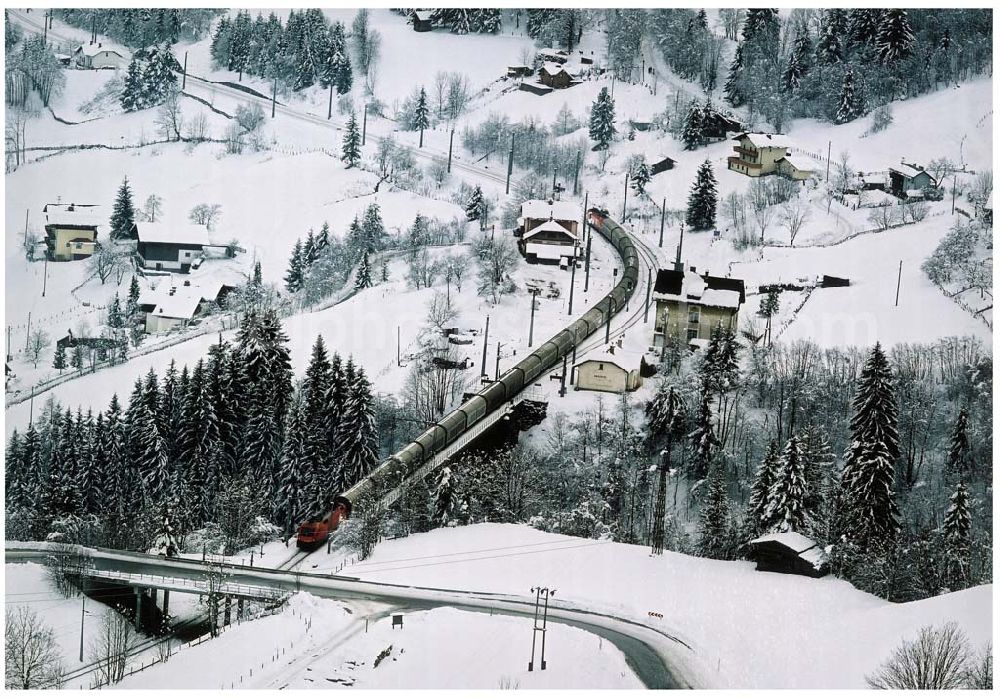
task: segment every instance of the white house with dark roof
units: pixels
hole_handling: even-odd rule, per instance
[[[177,271],[187,273],[195,261],[202,256],[204,247],[210,244],[207,226],[186,222],[175,223],[138,221],[133,224],[132,237],[137,240],[137,252],[141,265],[145,268],[155,270]]]
[[[145,332],[150,333],[166,332],[176,327],[186,326],[198,315],[204,312],[211,303],[218,302],[230,288],[220,281],[209,279],[204,279],[194,283],[190,280],[179,281],[173,278],[165,278],[155,289],[148,289],[140,293],[138,304],[140,311],[145,313]]]
[[[580,223],[577,217],[579,210],[577,205],[569,202],[550,200],[530,200],[522,203],[519,227],[514,233],[519,237],[518,244],[519,250],[528,262],[569,263],[577,258],[579,247],[579,237],[578,232]]]
[[[719,327],[735,332],[740,307],[746,301],[744,280],[697,273],[696,268],[682,266],[659,270],[655,280],[652,298],[656,305],[654,328],[654,346],[663,346],[666,338],[671,338],[693,346],[699,346],[703,340],[710,339],[713,331]]]

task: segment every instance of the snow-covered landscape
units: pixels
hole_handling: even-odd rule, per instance
[[[9,689],[575,689],[992,689],[992,172],[993,156],[992,10],[972,9],[487,8],[5,9],[6,135],[5,686]],[[930,677],[918,669],[928,661],[946,668]]]

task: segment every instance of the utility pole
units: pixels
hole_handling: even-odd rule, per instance
[[[401,367],[401,327],[397,324],[397,367]]]
[[[453,147],[453,143],[454,135],[455,131],[453,126],[450,133],[449,146],[448,162],[447,167],[447,172],[451,173],[451,167]]]
[[[499,379],[500,365],[500,358],[501,342],[498,341],[497,345],[497,349],[495,371],[495,381]]]
[[[528,672],[533,671],[534,663],[535,646],[537,634],[540,632],[542,636],[541,653],[541,661],[540,670],[546,670],[546,662],[544,657],[545,647],[545,636],[547,629],[547,610],[549,597],[554,596],[555,591],[546,587],[540,588],[535,587],[531,589],[536,592],[536,603],[532,647],[532,655],[528,667]],[[544,598],[544,608],[542,614],[542,626],[538,627],[538,620],[539,602]]]
[[[557,172],[556,167],[553,167],[552,188],[552,195],[553,201],[556,197],[556,193],[555,189],[556,185],[556,178]]]
[[[29,215],[30,209],[26,209],[25,222],[24,235],[23,244],[26,248],[27,241],[28,225]]]
[[[187,63],[188,53],[186,50],[184,56],[184,61],[182,77],[182,91],[186,86],[186,69]]]
[[[577,347],[574,343],[573,351],[572,364],[575,368],[577,353]],[[572,386],[574,383],[574,374],[571,369],[570,376],[570,385]]]
[[[366,102],[364,106],[363,117],[363,121],[362,138],[361,145],[364,146],[366,142],[367,119],[368,109],[368,105]]]
[[[624,197],[623,201],[622,222],[623,223],[625,222],[626,218],[627,194],[628,190],[629,174],[627,171],[625,175]]]
[[[29,311],[27,320],[26,329],[26,336],[25,351],[28,351],[28,346],[30,334],[31,311]]]
[[[489,377],[486,371],[487,351],[488,342],[489,324],[489,314],[486,319],[486,325],[484,335],[483,352],[481,366],[481,377],[485,378]]]
[[[659,240],[658,247],[662,248],[663,243],[664,229],[665,224],[666,202],[665,197],[663,201],[663,206],[661,212],[661,222]]]
[[[9,324],[7,327],[7,342],[6,361],[9,362],[12,360],[11,329],[11,327]]]
[[[895,302],[895,306],[898,307],[899,300],[899,296],[901,281],[902,259],[899,264],[899,267],[897,279],[897,285]]]
[[[573,192],[574,196],[578,194],[578,181],[581,162],[581,151],[578,151],[576,161],[574,172],[574,181]]]
[[[650,299],[652,284],[652,269],[649,269],[647,276],[647,286],[645,303],[644,308],[644,315],[643,322],[645,325],[648,321],[648,314],[650,303]]]
[[[510,189],[510,181],[512,173],[514,150],[514,140],[515,136],[512,132],[511,137],[511,143],[508,162],[505,193],[509,195]]]
[[[589,286],[590,265],[591,253],[591,245],[592,239],[590,235],[588,235],[587,240],[585,264],[585,282],[584,293],[588,292]]]
[[[826,180],[829,185],[829,176],[831,160],[832,145],[832,141],[828,141],[828,153],[826,171]]]
[[[332,104],[333,92],[334,86],[332,82],[329,87],[328,108],[328,114],[327,118],[329,121],[332,117]]]
[[[560,396],[565,396],[566,392],[566,383],[567,361],[567,356],[563,355],[563,368],[561,377],[561,381]]]
[[[271,116],[272,120],[275,116],[276,110],[276,94],[277,78],[275,77],[273,82],[272,95],[272,112]]]
[[[953,173],[952,203],[951,213],[954,217],[955,211],[955,204],[957,189],[957,175]]]
[[[530,321],[529,330],[528,347],[531,347],[533,343],[533,330],[536,300],[540,290],[536,288],[530,289],[531,301]]]
[[[575,284],[575,275],[578,253],[577,255],[578,246],[574,245],[574,254],[572,262],[571,275],[571,282],[568,306],[568,315],[572,316],[573,312],[573,303]]]
[[[84,649],[84,623],[86,611],[85,610],[86,593],[81,590],[82,605],[81,612],[81,622],[80,643],[79,662],[83,663]]]
[[[46,293],[47,285],[47,267],[48,257],[47,253],[44,260],[43,281],[43,286],[42,297],[45,297]]]
[[[605,345],[609,344],[610,340],[610,325],[613,312],[612,308],[614,303],[614,298],[610,296],[608,298],[608,311],[606,321],[606,328]]]

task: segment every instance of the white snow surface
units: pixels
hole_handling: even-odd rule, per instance
[[[341,574],[377,581],[523,595],[540,582],[557,590],[554,602],[611,613],[661,628],[693,646],[691,653],[679,645],[673,659],[690,668],[706,688],[865,688],[865,680],[903,639],[912,639],[924,625],[957,621],[977,650],[992,637],[992,585],[988,585],[908,604],[889,603],[830,576],[820,579],[755,571],[753,563],[716,561],[669,552],[651,557],[648,547],[582,539],[546,533],[520,525],[484,524],[444,529],[380,543],[371,559],[347,567]],[[648,616],[651,611],[663,614],[663,619]]]

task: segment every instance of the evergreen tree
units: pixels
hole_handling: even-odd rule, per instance
[[[304,277],[305,266],[303,256],[303,250],[301,240],[297,240],[293,248],[288,270],[284,278],[286,289],[291,293],[296,293],[302,288]]]
[[[179,557],[180,549],[175,535],[172,509],[170,505],[165,505],[162,520],[156,534],[152,545],[149,550],[149,554],[165,556],[166,557]]]
[[[122,315],[121,303],[118,294],[115,293],[108,307],[107,320],[107,325],[112,328],[117,329],[124,327],[124,319]]]
[[[799,64],[797,55],[793,53],[789,55],[787,64],[782,76],[782,85],[785,92],[791,92],[798,88],[804,72]]]
[[[767,517],[771,504],[771,488],[777,477],[781,466],[777,443],[772,440],[769,444],[764,460],[758,468],[751,488],[746,513],[746,524],[749,537],[757,537],[765,532]]]
[[[643,194],[646,186],[651,179],[650,169],[644,160],[636,164],[631,173],[631,183],[634,190],[638,195]]]
[[[882,22],[882,16],[885,10],[881,9],[856,8],[849,11],[849,33],[853,40],[862,44],[874,44]]]
[[[688,206],[686,216],[687,225],[693,230],[701,230],[712,229],[715,225],[718,196],[716,180],[710,162],[706,159],[699,168],[688,199]]]
[[[692,150],[704,144],[705,140],[702,117],[703,117],[703,109],[694,101],[692,101],[686,118],[682,135],[682,139],[685,145],[685,149]]]
[[[911,55],[915,40],[915,36],[906,9],[887,9],[882,16],[876,39],[876,46],[880,60],[886,64],[893,63]]]
[[[844,58],[842,44],[842,35],[838,33],[833,23],[827,22],[819,38],[816,48],[816,62],[820,65],[832,65],[841,62]]]
[[[967,489],[963,482],[959,482],[950,499],[950,504],[945,514],[943,525],[946,547],[946,565],[945,576],[949,590],[955,591],[968,587],[971,581],[970,568],[971,526],[971,517],[970,504]]]
[[[594,149],[606,149],[614,137],[616,130],[614,125],[615,119],[615,108],[614,101],[607,89],[603,87],[591,109],[589,132],[590,138],[598,142]]]
[[[369,253],[365,250],[359,265],[355,283],[355,288],[359,290],[372,287],[373,284],[371,274],[371,270],[369,260]]]
[[[947,461],[948,472],[963,478],[969,474],[970,466],[970,446],[968,436],[968,409],[963,406],[960,410],[951,434],[950,445]]]
[[[344,136],[342,150],[342,159],[346,164],[348,168],[354,167],[360,162],[361,154],[361,141],[355,112],[352,110]]]
[[[389,280],[389,272],[388,265],[387,261],[383,261],[381,268],[381,282],[386,284]]]
[[[711,404],[711,394],[708,385],[703,382],[698,412],[695,418],[696,428],[689,436],[694,451],[693,464],[693,475],[697,478],[705,477],[710,468],[714,454],[714,448],[720,444],[715,434]]]
[[[324,221],[322,225],[319,233],[317,236],[315,245],[320,254],[321,254],[329,248],[330,240],[330,230],[328,222]]]
[[[768,510],[765,515],[765,530],[772,530],[778,532],[804,532],[809,516],[804,507],[804,503],[808,492],[801,441],[794,434],[788,441],[782,454],[778,469],[771,485]]]
[[[746,103],[746,95],[743,86],[742,72],[744,59],[743,56],[743,44],[738,44],[735,51],[724,86],[724,92],[727,102],[734,107],[740,107]]]
[[[485,200],[480,186],[476,185],[471,194],[465,208],[467,220],[472,221],[480,220],[484,216],[485,208]]]
[[[899,515],[893,490],[895,460],[899,457],[899,439],[897,429],[897,414],[891,368],[878,342],[863,367],[853,405],[856,412],[851,422],[852,436],[842,476],[843,498],[843,510],[841,517],[845,535],[864,551],[890,544],[900,529]]]
[[[429,117],[429,111],[427,101],[427,96],[424,87],[421,87],[418,96],[414,109],[413,118],[413,128],[420,131],[420,136],[419,147],[423,146],[423,131],[430,126]]]
[[[84,363],[83,349],[82,345],[78,344],[74,349],[70,364],[72,368],[82,371]]]
[[[122,107],[125,112],[131,112],[145,108],[143,75],[142,72],[142,67],[138,59],[134,55],[128,67],[124,78],[123,87],[120,97],[120,102]]]
[[[313,264],[319,257],[319,252],[312,229],[310,228],[307,235],[306,241],[303,247],[303,252],[305,267],[307,268]]]
[[[118,191],[110,221],[110,235],[112,240],[133,238],[132,229],[135,217],[132,193],[127,177],[125,177]]]
[[[343,466],[329,452],[330,413],[327,401],[332,379],[331,363],[321,334],[314,343],[309,364],[300,391],[303,442],[301,446],[289,445],[291,455],[297,458],[302,478],[300,486],[307,498],[308,505],[312,507],[324,507],[330,494],[320,483],[328,483],[331,489],[342,491],[337,481],[337,471]]]
[[[348,386],[347,396],[344,402],[343,416],[340,425],[341,458],[344,470],[344,489],[351,487],[371,472],[378,460],[378,436],[375,418],[372,408],[371,387],[363,371],[359,369],[355,374],[353,380]]]
[[[372,203],[366,209],[363,218],[361,226],[362,237],[364,241],[364,249],[371,251],[379,251],[385,249],[387,235],[384,223],[380,211],[380,206],[376,203]]]
[[[60,375],[67,366],[67,360],[65,348],[65,345],[57,344],[54,356],[53,367],[60,371]]]
[[[131,321],[136,318],[139,311],[139,303],[140,289],[137,277],[133,275],[131,279],[129,289],[125,311],[126,318]]]
[[[454,473],[449,466],[445,465],[442,469],[438,477],[434,491],[434,512],[433,521],[440,526],[446,526],[457,519],[459,506]]]
[[[275,519],[283,525],[286,535],[290,535],[294,530],[294,524],[308,515],[307,508],[311,502],[310,481],[306,474],[308,466],[306,456],[307,433],[305,415],[302,400],[297,400],[289,411],[277,485],[277,500],[275,504]]]
[[[699,517],[699,554],[704,557],[720,559],[731,559],[733,552],[733,545],[730,515],[730,503],[726,490],[724,474],[721,467],[715,466],[707,477],[707,488]]]
[[[849,122],[865,114],[864,98],[862,92],[856,84],[853,70],[849,68],[844,74],[838,109],[836,113],[835,122],[839,124]]]
[[[346,52],[338,52],[335,57],[332,69],[334,84],[339,95],[343,95],[350,92],[353,82],[353,72],[349,57]]]

